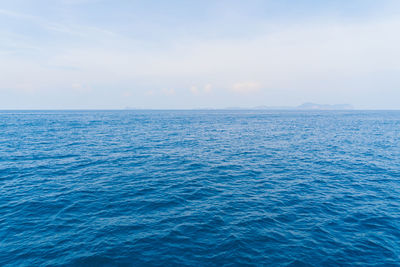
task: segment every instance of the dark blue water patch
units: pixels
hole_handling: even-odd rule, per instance
[[[139,266],[143,265],[166,266],[235,266],[239,265],[310,266],[400,266],[400,111],[346,111],[324,112],[256,111],[1,111],[0,116],[0,265],[45,266],[63,265],[82,266]]]

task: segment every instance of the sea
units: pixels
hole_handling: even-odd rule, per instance
[[[0,266],[400,266],[400,111],[288,111],[254,110],[118,110],[112,111],[0,111]]]

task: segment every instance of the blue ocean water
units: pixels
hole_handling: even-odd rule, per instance
[[[295,266],[400,266],[400,112],[392,111],[96,111],[1,111],[0,116],[0,266],[45,266],[63,265],[78,266],[235,266],[240,265]]]

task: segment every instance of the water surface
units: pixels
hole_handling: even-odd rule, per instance
[[[349,111],[303,112],[281,111],[1,111],[0,115],[0,265],[12,266],[97,265],[219,266],[223,265],[334,266],[340,265],[365,266],[399,266],[400,254],[400,111]]]

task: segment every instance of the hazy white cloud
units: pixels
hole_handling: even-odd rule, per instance
[[[35,93],[35,86],[32,84],[28,82],[17,82],[13,85],[13,89],[14,88],[19,91],[24,93],[28,93],[30,94]]]
[[[97,38],[103,35],[111,37],[112,36],[116,36],[116,33],[104,28],[73,23],[61,23],[50,20],[45,19],[40,16],[36,16],[4,9],[0,9],[0,16],[4,16],[25,21],[31,24],[35,25],[43,30],[52,32],[51,31],[63,34],[74,35],[77,37],[85,39],[85,38],[89,37],[88,39],[92,38],[97,36]]]
[[[71,87],[74,91],[84,93],[84,92],[88,92],[92,91],[93,88],[86,84],[77,82],[71,85]]]
[[[332,20],[322,17],[294,23],[289,21],[285,24],[257,23],[258,31],[249,37],[215,38],[185,36],[172,40],[163,40],[161,46],[151,40],[138,40],[135,34],[121,35],[102,29],[101,25],[77,25],[0,9],[0,16],[10,17],[31,23],[48,31],[61,33],[61,40],[39,41],[25,37],[23,33],[8,32],[8,27],[0,28],[0,91],[2,95],[18,92],[34,92],[38,95],[56,91],[59,95],[83,91],[95,94],[99,88],[106,88],[111,94],[119,88],[130,88],[140,105],[141,97],[155,95],[177,95],[175,105],[193,105],[201,98],[206,105],[225,106],[241,104],[244,94],[255,97],[251,105],[273,105],[300,104],[296,101],[312,101],[326,103],[330,101],[372,105],[376,102],[376,96],[382,97],[381,104],[400,97],[400,52],[399,17],[382,16],[353,20]],[[208,97],[193,97],[187,101],[172,88],[199,96],[210,94]],[[68,2],[81,2],[81,0],[64,0]],[[382,89],[390,93],[382,94]]]
[[[201,88],[200,88],[196,86],[192,86],[190,87],[190,91],[193,95],[208,94],[212,92],[212,86],[211,84],[207,84],[205,85]]]
[[[56,49],[49,47],[36,52],[38,56],[29,54],[24,58],[16,57],[12,54],[5,54],[0,63],[0,87],[13,88],[23,70],[25,81],[38,90],[45,87],[63,87],[72,80],[89,80],[101,84],[125,83],[134,87],[138,81],[143,82],[150,86],[159,87],[165,86],[178,87],[184,86],[182,81],[187,79],[206,80],[211,76],[215,88],[221,88],[227,84],[234,84],[231,89],[237,92],[258,91],[261,84],[269,86],[264,88],[289,88],[305,86],[310,90],[322,90],[314,85],[317,81],[339,81],[349,77],[360,77],[371,78],[370,73],[395,72],[400,70],[400,36],[395,34],[400,26],[400,20],[392,20],[356,24],[321,24],[316,26],[304,25],[282,28],[268,35],[256,37],[250,40],[206,40],[186,41],[162,49],[152,50],[125,38],[115,37],[111,44],[100,44],[94,47],[83,44],[79,47],[70,47],[60,44]],[[195,89],[191,89],[192,93],[210,92],[212,87],[208,85],[194,85]],[[359,80],[357,87],[363,87],[363,79]],[[64,66],[62,68],[51,66]]]
[[[165,88],[164,87],[161,91],[161,93],[168,96],[175,95],[176,92],[175,89],[169,88],[171,89]]]
[[[128,98],[132,97],[134,95],[132,91],[126,90],[122,92],[122,96]]]
[[[155,91],[153,90],[146,90],[145,95],[150,96],[154,96],[155,95]]]
[[[260,91],[261,86],[259,83],[255,82],[239,82],[234,84],[233,84],[231,88],[230,89],[235,92],[237,93],[246,94],[255,93],[259,91]]]
[[[204,92],[207,93],[211,93],[212,91],[212,85],[210,84],[206,84],[203,89]]]
[[[200,93],[199,89],[195,86],[191,86],[190,89],[191,93],[195,95],[198,95]]]

